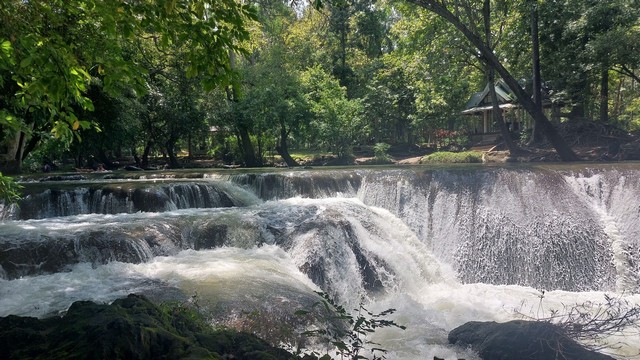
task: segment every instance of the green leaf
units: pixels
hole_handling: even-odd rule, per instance
[[[20,67],[25,68],[30,66],[33,60],[31,56],[29,56],[25,58],[20,62]]]
[[[2,49],[2,52],[6,57],[10,57],[13,51],[12,45],[10,41],[6,40],[1,43],[0,44],[0,49]]]
[[[165,1],[165,11],[168,13],[170,13],[174,11],[177,1],[178,0],[168,0],[170,1]]]
[[[14,179],[10,177],[3,175],[0,171],[0,199],[6,204],[12,204],[17,202],[21,197],[20,193],[23,188],[20,184],[16,183]]]

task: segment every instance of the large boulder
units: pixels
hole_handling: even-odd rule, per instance
[[[545,360],[552,359],[575,360],[615,360],[612,357],[596,352],[587,349],[563,333],[562,329],[555,325],[547,322],[525,321],[516,320],[505,323],[487,322],[468,322],[452,330],[449,334],[448,339],[450,343],[465,346],[469,346],[479,354],[482,359],[499,360]]]

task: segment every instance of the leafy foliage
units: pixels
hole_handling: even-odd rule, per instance
[[[11,161],[20,162],[53,136],[69,143],[76,139],[87,140],[68,149],[78,164],[92,155],[102,162],[130,153],[146,157],[162,154],[170,165],[176,166],[178,153],[193,147],[256,166],[275,151],[315,149],[350,158],[352,145],[431,143],[439,128],[459,132],[471,119],[460,114],[472,93],[485,87],[486,56],[451,21],[430,10],[449,10],[472,34],[471,39],[483,42],[482,2],[336,0],[312,2],[313,8],[274,0],[241,2],[236,0],[146,1],[27,1],[11,0],[0,3],[0,116],[1,139],[15,139],[19,132],[27,139]],[[632,131],[640,128],[638,37],[640,29],[638,1],[622,0],[602,2],[569,0],[561,1],[490,1],[491,51],[512,77],[530,91],[531,63],[530,12],[534,5],[539,9],[542,71],[549,95],[559,105],[558,120],[592,120],[603,108],[611,124]],[[445,137],[443,146],[464,140]]]
[[[16,183],[14,179],[10,177],[2,175],[0,171],[0,200],[6,204],[12,204],[17,202],[21,197],[21,192],[22,186]]]
[[[310,123],[313,129],[314,142],[341,157],[351,156],[353,143],[360,143],[367,137],[368,129],[362,114],[362,103],[357,99],[351,100],[347,98],[346,89],[339,84],[337,80],[318,67],[313,67],[304,72],[301,77],[302,82],[312,115]]]
[[[87,93],[92,77],[100,77],[106,93],[113,96],[121,94],[123,89],[133,89],[140,94],[146,91],[144,75],[147,71],[127,56],[127,45],[137,38],[152,38],[156,47],[161,50],[186,47],[184,71],[188,77],[198,76],[206,88],[232,81],[229,63],[229,51],[241,51],[238,43],[249,38],[244,22],[256,18],[251,6],[231,0],[213,1],[143,1],[139,2],[113,1],[28,1],[8,0],[0,4],[0,15],[3,25],[0,35],[2,50],[0,58],[0,106],[2,117],[0,123],[22,123],[29,126],[44,117],[46,126],[56,136],[69,141],[79,136],[78,130],[91,128],[91,122],[78,117],[79,110],[94,111],[94,105]]]
[[[388,153],[388,152],[391,147],[392,146],[386,143],[376,143],[374,146],[374,156],[377,162],[383,163],[385,162],[389,162],[391,159]]]
[[[385,359],[386,349],[378,348],[378,344],[367,338],[378,329],[392,327],[404,330],[405,327],[385,318],[394,313],[396,309],[389,309],[379,313],[373,313],[366,309],[363,303],[360,303],[358,309],[354,309],[355,313],[350,313],[342,306],[338,304],[326,293],[316,292],[322,299],[313,305],[314,309],[310,311],[306,310],[298,310],[296,314],[302,316],[312,314],[320,318],[322,327],[305,332],[305,336],[321,338],[328,347],[334,347],[336,354],[342,359],[369,359],[364,354],[370,352],[373,359]],[[327,360],[332,358],[327,354],[319,359]]]

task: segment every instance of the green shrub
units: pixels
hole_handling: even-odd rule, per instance
[[[393,160],[388,153],[389,149],[390,149],[391,145],[384,143],[376,143],[373,147],[374,154],[374,158],[369,160],[366,164],[389,164],[393,163]]]
[[[421,164],[430,163],[482,163],[482,153],[474,151],[468,151],[464,152],[437,152],[433,153],[421,158],[420,162]]]
[[[17,202],[21,197],[21,191],[23,187],[20,184],[16,183],[14,179],[8,176],[4,176],[0,171],[0,203],[8,204],[12,204]]]

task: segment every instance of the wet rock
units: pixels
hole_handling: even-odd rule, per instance
[[[479,354],[482,359],[499,360],[544,360],[553,359],[576,360],[614,360],[612,357],[586,349],[571,338],[567,337],[560,328],[555,325],[546,322],[524,321],[517,320],[505,323],[487,322],[468,322],[452,330],[449,334],[448,339],[450,343],[465,346],[469,346]]]
[[[295,359],[293,355],[281,349],[271,347],[265,342],[252,335],[229,330],[212,331],[202,319],[194,316],[195,312],[180,305],[172,307],[158,307],[144,297],[130,294],[127,298],[116,300],[112,305],[98,304],[86,301],[75,302],[63,317],[40,319],[27,317],[9,316],[0,319],[0,346],[3,359],[187,359]]]

